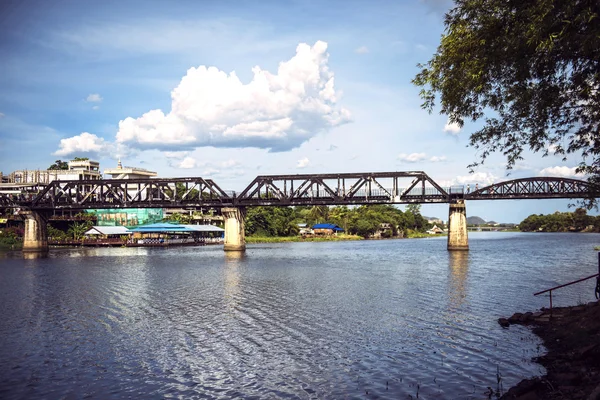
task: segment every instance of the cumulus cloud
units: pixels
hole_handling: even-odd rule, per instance
[[[369,53],[369,49],[365,46],[361,46],[357,48],[356,47],[355,52],[358,54],[365,54]]]
[[[443,131],[452,135],[458,135],[459,131],[460,133],[461,127],[456,123],[450,122],[449,118],[445,125]]]
[[[582,178],[586,175],[576,172],[576,167],[558,166],[553,167],[548,167],[540,170],[539,174],[542,176],[562,177],[571,178]]]
[[[402,153],[398,155],[398,160],[402,161],[400,162],[414,163],[425,160],[427,157],[425,153],[414,153],[408,154]]]
[[[252,70],[254,77],[248,84],[243,84],[234,72],[228,74],[214,67],[201,66],[189,69],[178,85],[171,93],[172,102],[171,111],[165,114],[161,109],[151,110],[137,118],[129,117],[119,122],[119,129],[116,138],[117,142],[144,148],[156,148],[189,149],[202,146],[229,147],[252,147],[267,148],[273,151],[283,151],[295,148],[317,134],[350,121],[352,116],[347,109],[335,107],[339,95],[334,88],[334,76],[328,67],[327,43],[318,40],[313,47],[306,44],[298,44],[295,57],[280,63],[276,75],[255,66]]]
[[[99,95],[101,94],[94,93],[93,94],[89,94],[86,99],[86,102],[97,103],[101,102],[104,99]]]
[[[431,162],[441,162],[446,161],[446,157],[444,156],[433,156],[428,160]]]
[[[79,135],[69,138],[61,139],[59,145],[59,149],[52,154],[59,156],[64,156],[76,153],[90,153],[101,154],[110,153],[114,146],[103,139],[93,134],[86,132],[84,132]]]
[[[309,159],[305,157],[304,159],[298,160],[297,164],[297,168],[299,168],[299,169],[307,167],[310,163]]]
[[[188,157],[183,158],[177,165],[177,168],[185,169],[189,169],[196,168],[197,166],[197,161],[192,157]]]
[[[500,182],[499,178],[491,173],[485,172],[478,172],[463,176],[458,176],[451,181],[451,185],[477,184],[481,187],[489,185],[495,182]]]
[[[188,151],[166,151],[162,154],[167,158],[169,166],[180,169],[202,169],[200,175],[204,177],[213,177],[217,176],[222,177],[234,177],[244,175],[245,171],[241,168],[241,164],[239,161],[231,159],[219,162],[201,162]]]

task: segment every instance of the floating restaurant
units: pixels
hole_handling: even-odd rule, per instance
[[[50,239],[48,244],[55,245],[107,246],[143,247],[166,246],[186,246],[214,244],[223,244],[224,229],[213,225],[192,225],[168,223],[155,223],[128,228],[124,226],[94,226],[84,233],[84,237],[79,240],[58,241]]]

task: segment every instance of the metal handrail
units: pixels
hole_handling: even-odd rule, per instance
[[[590,276],[573,281],[568,283],[556,286],[552,288],[541,291],[533,294],[536,296],[548,292],[550,293],[549,297],[550,303],[550,314],[552,315],[553,304],[552,299],[552,291],[561,288],[590,279],[597,277],[598,281],[595,291],[597,299],[598,297],[600,285],[600,251],[598,254],[598,270],[599,272]]]

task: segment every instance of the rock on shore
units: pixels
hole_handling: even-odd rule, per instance
[[[501,399],[537,400],[570,399],[600,400],[600,306],[598,302],[592,302],[586,305],[548,309],[543,309],[536,313],[516,313],[509,318],[502,318],[498,320],[501,326],[508,328],[512,324],[533,325],[533,333],[540,337],[548,351],[546,355],[534,359],[546,368],[547,375],[537,378],[524,380],[504,394]]]

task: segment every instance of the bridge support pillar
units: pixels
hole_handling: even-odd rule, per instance
[[[224,251],[237,251],[242,252],[246,250],[244,220],[245,216],[245,209],[232,207],[230,208],[223,208],[222,213],[225,219],[225,228]]]
[[[47,226],[47,220],[41,213],[34,211],[22,211],[20,214],[25,218],[25,222],[23,244],[23,252],[43,252],[48,251]]]
[[[449,208],[448,231],[448,238],[447,247],[449,251],[453,251],[457,250],[462,251],[469,249],[468,240],[466,214],[466,206],[464,200],[458,200],[454,203],[450,203]]]

